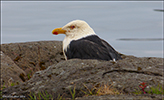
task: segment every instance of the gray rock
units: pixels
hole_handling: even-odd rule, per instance
[[[162,77],[163,69],[163,59],[161,58],[147,57],[139,58],[132,56],[128,56],[122,55],[123,59],[116,62],[111,61],[89,60],[72,59],[67,61],[62,61],[56,64],[50,66],[46,69],[42,71],[36,72],[30,80],[19,85],[7,88],[3,90],[3,95],[24,95],[27,97],[30,92],[34,93],[38,93],[41,91],[46,91],[51,94],[52,94],[54,98],[57,98],[59,94],[64,96],[62,97],[65,98],[71,98],[70,90],[76,89],[76,94],[77,100],[85,100],[87,97],[82,98],[87,94],[81,91],[89,92],[89,90],[93,90],[93,93],[95,87],[97,88],[104,85],[104,84],[109,85],[121,92],[121,94],[125,94],[124,95],[116,97],[112,96],[110,97],[115,99],[126,98],[127,94],[131,94],[130,98],[134,98],[137,96],[133,96],[133,95],[136,90],[140,90],[139,86],[140,82],[144,82],[148,85],[145,91],[147,91],[153,86],[162,85],[163,83],[164,78]],[[156,96],[145,96],[143,95],[136,98],[140,99],[144,98],[153,99],[158,99],[158,98],[162,99],[162,95]],[[105,100],[109,98],[108,96],[89,96],[88,99],[99,100],[99,98],[102,98],[102,100]]]
[[[24,71],[17,66],[11,59],[11,58],[7,56],[1,51],[0,50],[1,60],[1,68],[0,66],[1,73],[1,77],[0,77],[2,85],[1,83],[2,88],[3,87],[11,87],[9,86],[16,84],[14,85],[19,84],[23,82],[21,78],[20,77],[21,73],[22,75],[26,75]]]
[[[13,60],[15,64],[21,68],[23,70],[24,70],[27,75],[31,76],[37,71],[46,69],[47,67],[51,65],[56,64],[61,61],[64,60],[65,60],[62,51],[62,42],[60,41],[40,41],[36,42],[33,42],[19,43],[1,44],[1,51],[2,51]],[[26,77],[23,78],[26,80],[28,80],[28,78]]]
[[[151,95],[104,95],[102,96],[90,96],[77,98],[74,100],[161,100],[159,99],[163,97],[157,96],[152,95],[154,96]]]

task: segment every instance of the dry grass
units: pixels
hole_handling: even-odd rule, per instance
[[[109,95],[121,94],[121,92],[115,88],[114,89],[113,84],[109,85],[107,84],[103,84],[105,85],[100,86],[98,89],[97,95],[100,96],[100,95],[104,95],[111,94]]]
[[[93,86],[92,90],[91,88],[90,90],[84,83],[83,86],[88,90],[86,91],[81,90],[84,94],[85,92],[85,96],[94,95],[100,96],[101,95],[108,95],[106,94],[110,95],[108,94],[112,95],[116,95],[117,93],[117,95],[124,94],[122,92],[113,87],[113,84],[110,85],[106,84],[105,84],[101,86],[97,86],[99,87]]]

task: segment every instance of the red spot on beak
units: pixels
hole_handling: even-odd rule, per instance
[[[57,35],[58,35],[58,32],[55,32],[52,34]]]

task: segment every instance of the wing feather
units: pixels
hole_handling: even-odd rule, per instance
[[[108,60],[113,60],[113,59],[117,60],[118,53],[106,42],[98,37],[99,36],[94,35],[92,36],[91,36],[77,40],[70,41],[72,42],[70,43],[69,48],[68,47],[66,52],[65,50],[65,53],[67,57],[67,59],[79,58],[80,59],[91,59]]]

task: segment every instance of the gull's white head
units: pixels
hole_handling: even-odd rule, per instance
[[[76,20],[72,21],[67,24],[61,28],[57,28],[52,31],[52,34],[58,35],[59,34],[65,34],[66,36],[67,37],[71,39],[71,40],[75,40],[85,37],[89,35],[94,35],[95,33],[91,27],[84,21],[80,20]]]
[[[57,28],[52,31],[52,34],[56,35],[61,34],[65,34],[66,36],[64,40],[63,41],[63,52],[68,50],[66,49],[69,48],[69,45],[72,40],[76,40],[80,39],[84,37],[86,37],[90,35],[95,35],[95,33],[91,27],[84,21],[80,20],[75,20],[70,22],[64,26],[60,28]],[[65,59],[67,60],[67,58],[64,52]]]

